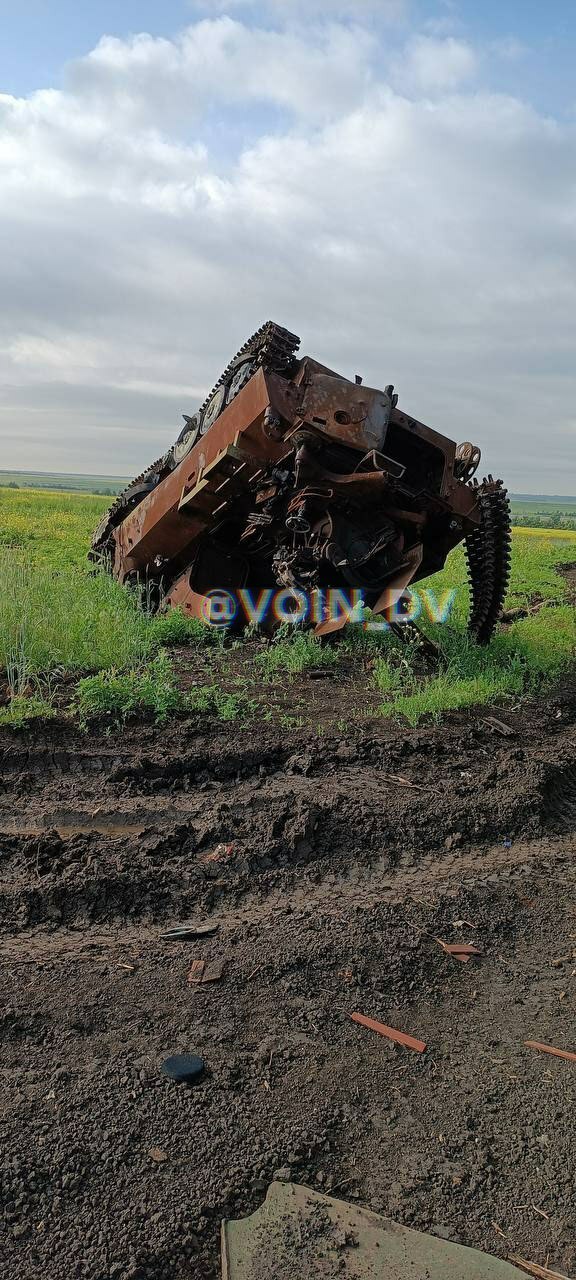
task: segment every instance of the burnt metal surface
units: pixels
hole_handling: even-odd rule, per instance
[[[360,591],[368,608],[388,615],[411,584],[443,567],[451,548],[464,541],[468,559],[472,602],[470,630],[479,643],[487,643],[497,625],[509,577],[510,515],[505,488],[491,477],[479,484],[471,479],[480,462],[480,450],[470,442],[456,443],[399,409],[393,385],[381,390],[351,381],[309,357],[297,360],[298,337],[269,322],[248,341],[229,365],[197,414],[188,417],[174,447],[136,480],[116,500],[95,533],[90,558],[105,565],[121,582],[146,583],[147,600],[165,608],[178,606],[193,616],[202,616],[202,600],[209,592],[273,588],[321,594],[331,590]],[[322,633],[335,629],[329,620],[316,624]]]

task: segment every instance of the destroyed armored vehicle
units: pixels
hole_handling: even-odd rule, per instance
[[[176,443],[117,498],[95,533],[90,558],[106,566],[120,582],[142,588],[149,608],[179,608],[187,615],[207,618],[207,604],[215,594],[288,590],[321,600],[331,590],[360,593],[367,608],[385,617],[405,598],[408,587],[442,568],[450,551],[463,540],[469,567],[471,601],[469,630],[479,644],[488,643],[497,625],[507,588],[510,559],[510,509],[501,480],[474,480],[481,451],[470,443],[458,444],[399,408],[393,385],[380,390],[364,386],[360,377],[352,381],[307,356],[298,359],[299,338],[273,323],[266,323],[231,362],[199,411],[188,417]],[[315,614],[317,633],[332,631],[344,621]]]

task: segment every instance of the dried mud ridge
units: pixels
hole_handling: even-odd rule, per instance
[[[99,738],[55,730],[0,738],[0,900],[4,998],[2,1022],[8,1252],[5,1275],[130,1280],[217,1276],[219,1219],[255,1209],[275,1171],[358,1201],[400,1220],[500,1254],[517,1252],[571,1274],[576,1270],[575,1143],[576,1067],[524,1049],[529,1037],[575,1049],[576,957],[576,692],[566,689],[549,703],[496,714],[515,730],[504,739],[478,717],[455,716],[442,727],[399,732],[373,724],[346,742],[239,730],[201,734],[193,723]],[[195,1089],[173,1087],[158,1075],[163,1056],[182,1050],[203,1055],[207,1074]],[[400,1050],[349,1021],[354,1008],[427,1040],[423,1057]],[[219,925],[216,935],[189,944],[162,941],[162,928],[190,917]],[[186,980],[191,961],[198,958],[225,963],[220,982],[192,988]],[[445,956],[435,939],[473,941],[485,954],[463,966]]]

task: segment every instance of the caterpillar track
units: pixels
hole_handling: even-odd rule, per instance
[[[485,644],[490,641],[502,612],[509,582],[511,557],[511,525],[510,508],[506,490],[500,480],[494,481],[491,475],[480,484],[473,487],[477,493],[480,522],[478,526],[466,539],[466,548],[471,601],[469,629],[479,644]]]
[[[344,605],[336,618],[326,606],[335,592],[346,593],[396,625],[410,585],[440,569],[454,545],[465,543],[471,592],[470,631],[479,645],[488,643],[498,623],[508,584],[510,561],[510,509],[504,484],[490,476],[479,484],[474,478],[481,451],[469,442],[459,445],[402,411],[392,385],[380,389],[364,387],[359,376],[353,382],[309,357],[298,358],[299,337],[269,321],[240,348],[196,413],[188,417],[176,443],[118,496],[95,532],[90,555],[124,583],[147,583],[147,602],[162,608],[178,607],[190,615],[216,621],[211,601],[218,593],[236,601],[240,591],[290,594],[320,635],[337,629],[353,615]],[[229,621],[241,626],[237,608]]]

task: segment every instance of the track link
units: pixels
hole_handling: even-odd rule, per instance
[[[502,482],[490,476],[479,484],[475,482],[481,519],[480,526],[466,538],[466,548],[471,601],[469,630],[479,644],[488,644],[493,635],[501,614],[509,583],[511,556],[511,511],[507,492]]]
[[[258,366],[267,368],[271,372],[286,374],[290,372],[300,344],[300,338],[270,320],[251,336],[226,367],[199,410],[200,422],[214,396],[221,386],[229,382],[240,365],[252,358]]]
[[[164,457],[157,460],[131,482],[129,486],[117,496],[109,509],[102,518],[93,535],[89,559],[95,563],[105,564],[113,552],[112,533],[126,516],[156,485],[171,470],[165,454]]]

